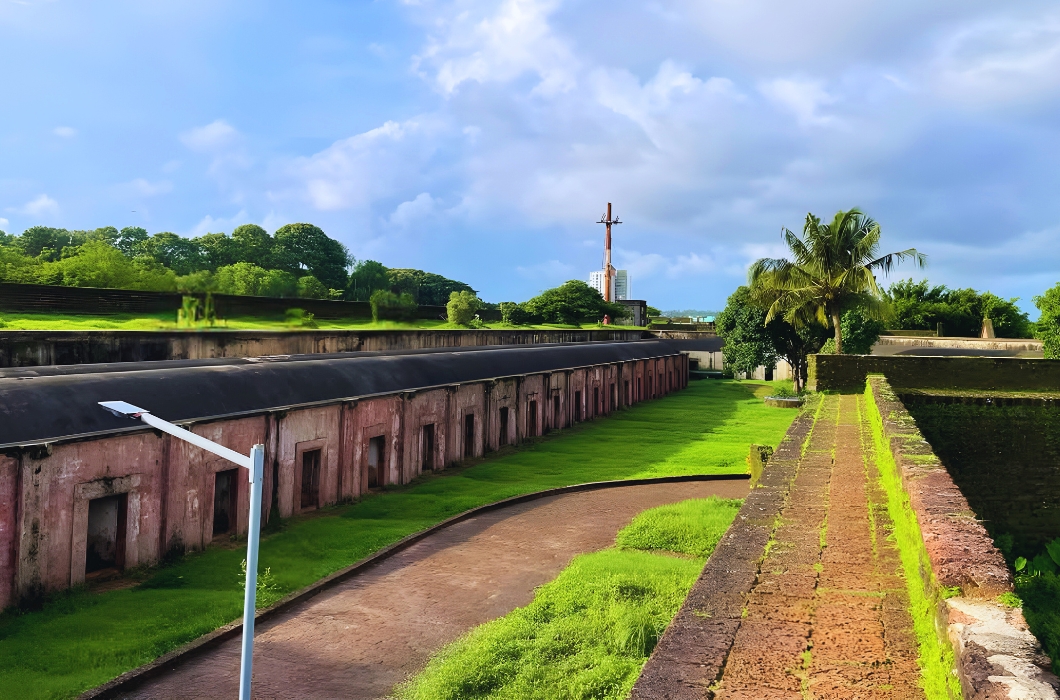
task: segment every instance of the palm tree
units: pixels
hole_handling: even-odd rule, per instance
[[[878,223],[855,208],[848,211],[839,211],[828,225],[812,214],[807,214],[801,238],[786,228],[781,230],[794,260],[761,258],[750,267],[749,276],[752,290],[759,299],[769,303],[767,322],[778,315],[797,327],[814,322],[833,327],[836,353],[842,353],[841,313],[846,309],[859,306],[876,318],[883,318],[888,310],[882,291],[877,284],[875,272],[889,273],[895,265],[908,258],[922,268],[927,257],[913,248],[880,256],[878,252],[881,230]]]

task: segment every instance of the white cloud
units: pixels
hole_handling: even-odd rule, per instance
[[[57,213],[59,207],[57,201],[46,194],[42,194],[28,202],[19,209],[20,213],[29,216],[40,216]]]
[[[246,211],[242,209],[232,217],[221,217],[215,218],[209,214],[205,216],[189,231],[184,234],[188,237],[195,237],[211,232],[224,232],[229,233],[236,227],[243,224],[254,223],[250,218]]]
[[[0,230],[7,232],[7,230],[10,224],[9,220],[0,216]]]
[[[75,128],[67,126],[59,126],[52,130],[54,134],[62,138],[72,138],[77,135],[77,131]]]
[[[1055,95],[1060,87],[1060,15],[1015,19],[1007,17],[993,17],[959,28],[940,43],[934,66],[933,82],[939,92],[953,98],[985,105],[1012,101],[1039,100]]]
[[[194,128],[180,134],[180,139],[183,144],[192,150],[200,152],[210,153],[223,150],[235,144],[240,136],[239,132],[222,118],[203,126]]]
[[[553,259],[543,262],[525,266],[517,266],[516,271],[520,276],[527,279],[539,281],[541,285],[540,289],[545,289],[575,278],[581,278],[576,269],[573,265]],[[587,273],[584,278],[588,279]]]
[[[801,126],[821,126],[837,123],[837,118],[833,115],[823,115],[820,108],[836,103],[838,99],[825,90],[822,81],[801,79],[775,79],[761,84],[758,88],[767,98],[793,114]]]
[[[703,255],[693,252],[688,254],[680,255],[672,262],[667,270],[667,275],[672,278],[701,275],[708,272],[714,271],[717,267],[716,263],[709,255]]]
[[[534,74],[540,79],[533,91],[546,96],[574,89],[576,82],[575,73],[577,61],[566,44],[553,33],[548,21],[549,15],[561,4],[556,0],[503,0],[495,11],[479,6],[469,9],[462,4],[453,8],[450,16],[438,19],[439,35],[431,39],[422,54],[413,61],[417,68],[433,67],[433,82],[444,94],[451,94],[463,83],[471,81],[479,83],[511,81],[528,73]]]
[[[437,202],[428,192],[422,192],[412,200],[403,202],[397,206],[389,218],[389,222],[392,226],[407,227],[430,216],[434,212]]]
[[[129,182],[118,185],[119,192],[128,196],[138,197],[142,198],[155,196],[173,191],[173,182],[166,180],[161,180],[153,183],[143,178],[137,178]]]
[[[316,209],[326,211],[369,207],[372,203],[412,187],[427,174],[423,171],[437,145],[431,139],[443,129],[440,123],[429,118],[418,118],[399,123],[390,120],[379,127],[337,142],[310,157],[297,159],[287,166],[287,177],[294,182],[295,196],[306,199]]]

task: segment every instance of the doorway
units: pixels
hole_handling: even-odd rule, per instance
[[[630,398],[630,385],[629,380],[624,380],[624,401],[626,406],[630,405],[631,401]]]
[[[608,411],[611,412],[615,410],[617,401],[616,394],[616,387],[614,383],[611,383],[609,387],[609,402]]]
[[[319,507],[319,491],[322,449],[305,450],[302,455],[300,510]]]
[[[528,424],[527,429],[529,437],[536,437],[538,434],[538,420],[537,407],[538,405],[536,400],[532,400],[528,402]]]
[[[579,391],[575,392],[574,415],[574,420],[579,423],[582,419],[582,393]]]
[[[509,407],[501,407],[499,413],[499,445],[502,446],[509,444]]]
[[[422,427],[421,436],[421,471],[429,471],[434,469],[435,435],[435,424],[429,424]]]
[[[464,431],[463,452],[466,459],[474,456],[475,424],[475,417],[473,413],[470,413],[465,416],[464,425]]]
[[[90,500],[89,504],[86,561],[86,575],[113,569],[121,570],[124,566],[127,524],[127,493]]]
[[[368,444],[368,487],[379,487],[385,485],[385,436],[377,436],[369,439]]]
[[[213,504],[213,536],[233,533],[236,528],[236,522],[237,504],[236,500],[237,490],[237,476],[239,469],[215,472],[215,484]]]
[[[560,395],[555,395],[553,398],[553,406],[552,425],[553,429],[558,429],[562,428],[561,405]]]

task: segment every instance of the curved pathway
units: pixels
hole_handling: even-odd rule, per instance
[[[617,487],[553,496],[482,514],[439,531],[380,563],[370,570],[341,583],[258,626],[255,651],[254,698],[385,698],[394,685],[422,668],[432,652],[476,626],[530,602],[534,588],[553,579],[576,554],[600,550],[613,544],[617,531],[645,509],[690,498],[711,497],[743,498],[748,491],[746,480],[667,483]],[[232,639],[122,697],[132,698],[204,698],[237,697],[238,689],[239,638]]]

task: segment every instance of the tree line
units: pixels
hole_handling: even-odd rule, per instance
[[[934,330],[953,336],[978,336],[987,319],[998,337],[1041,337],[1047,358],[1060,358],[1060,284],[1033,300],[1042,313],[1036,324],[1016,304],[1019,298],[1003,299],[991,293],[904,280],[884,289],[878,283],[876,274],[889,274],[897,264],[907,260],[922,268],[927,258],[914,248],[880,255],[881,225],[856,209],[838,212],[829,223],[809,213],[800,236],[787,229],[781,230],[792,257],[757,260],[749,270],[748,285],[737,288],[716,320],[717,331],[726,341],[724,352],[726,365],[735,372],[749,373],[759,366],[772,364],[783,358],[792,367],[796,389],[801,390],[806,379],[807,355],[817,352],[867,354],[885,327],[903,330]]]
[[[242,295],[367,301],[378,290],[409,296],[416,305],[445,305],[453,291],[475,292],[468,284],[416,269],[390,269],[372,260],[355,261],[344,246],[313,224],[293,223],[279,228],[271,235],[259,225],[240,225],[231,233],[209,233],[190,239],[167,231],[151,235],[142,227],[105,227],[89,230],[70,230],[36,225],[15,236],[0,231],[0,282],[112,288],[147,291],[211,292]]]

